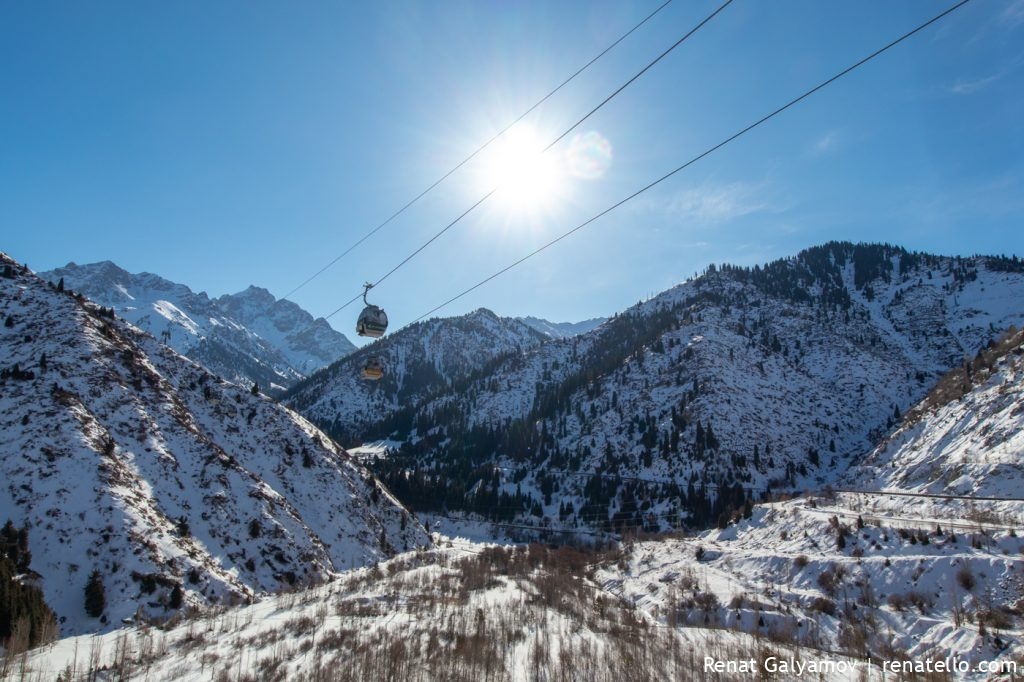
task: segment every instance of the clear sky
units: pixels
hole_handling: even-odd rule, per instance
[[[395,2],[5,2],[0,11],[0,248],[37,269],[109,259],[132,271],[151,271],[217,296],[257,283],[282,296],[410,199],[656,7],[661,1]],[[442,312],[455,315],[484,305],[501,314],[575,320],[612,313],[689,277],[710,262],[759,263],[832,239],[886,241],[936,253],[1024,253],[1024,0],[974,0],[944,21]],[[468,166],[292,298],[315,315],[326,314],[377,278],[501,181],[505,188],[378,288],[373,296],[398,327],[666,172],[938,12],[947,4],[931,0],[843,2],[738,0],[584,124],[575,145],[568,139],[531,167],[526,177],[507,177],[530,144],[546,144],[710,12],[719,2],[677,0],[528,118],[510,142]],[[348,333],[358,311],[353,306],[330,320]]]

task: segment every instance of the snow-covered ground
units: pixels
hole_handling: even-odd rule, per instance
[[[625,599],[589,576],[599,566],[631,561],[618,550],[586,554],[539,545],[513,548],[449,540],[433,550],[405,554],[375,567],[348,572],[329,584],[310,590],[265,598],[252,605],[199,613],[163,628],[135,627],[104,635],[69,638],[7,662],[6,679],[48,679],[64,673],[67,679],[87,679],[99,668],[101,679],[194,680],[223,679],[295,680],[601,680],[703,679],[704,656],[724,661],[756,660],[760,666],[772,655],[783,661],[799,653],[794,646],[720,627],[678,627]],[[829,653],[828,659],[850,665],[856,659]]]
[[[832,666],[827,672],[800,675],[784,671],[777,679],[883,680],[882,661],[919,662],[957,658],[973,672],[957,678],[994,679],[980,671],[981,665],[1016,663],[1022,652],[1017,614],[1008,626],[991,615],[982,628],[973,620],[975,603],[994,609],[1020,579],[1020,538],[995,534],[979,547],[968,536],[932,538],[927,545],[904,541],[893,528],[868,526],[853,534],[844,551],[835,550],[829,521],[800,512],[805,501],[766,505],[739,526],[686,539],[660,538],[583,551],[539,545],[509,547],[441,537],[433,549],[407,553],[375,566],[346,572],[325,586],[258,599],[253,605],[200,611],[161,627],[136,626],[102,635],[69,638],[7,661],[6,679],[89,679],[95,669],[104,669],[99,679],[194,680],[219,679],[300,680],[674,680],[747,679],[749,675],[708,673],[706,657],[736,666],[750,660],[758,671],[790,664]],[[948,584],[950,567],[969,568],[975,580],[970,589]]]
[[[347,452],[352,456],[360,461],[367,462],[377,459],[385,458],[399,448],[402,443],[398,441],[383,439],[366,443],[360,446],[351,448],[347,448]]]

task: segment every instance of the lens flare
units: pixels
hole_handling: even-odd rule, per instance
[[[575,135],[572,139],[565,155],[568,172],[574,177],[586,180],[594,180],[602,177],[611,165],[613,157],[612,146],[608,140],[595,130]]]

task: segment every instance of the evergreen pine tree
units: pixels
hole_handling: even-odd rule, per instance
[[[106,607],[105,590],[101,574],[98,570],[94,570],[90,575],[87,583],[85,587],[85,611],[90,617],[97,618],[102,615]]]
[[[182,588],[180,584],[176,584],[171,593],[169,601],[169,608],[176,610],[181,608],[184,596]]]

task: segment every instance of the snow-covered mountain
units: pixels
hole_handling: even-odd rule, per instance
[[[179,352],[232,381],[248,385],[255,382],[268,391],[278,393],[320,368],[355,350],[355,346],[342,334],[332,329],[324,319],[314,319],[309,313],[290,301],[276,299],[267,290],[252,286],[239,293],[211,299],[204,293],[196,293],[188,287],[149,273],[130,274],[110,261],[83,265],[71,264],[39,275],[44,279],[55,283],[63,278],[66,287],[81,292],[100,305],[113,308],[117,314],[166,343]]]
[[[906,415],[903,424],[846,476],[849,485],[862,489],[922,492],[931,494],[1003,498],[1024,498],[1024,331],[1012,330],[991,347],[952,371],[937,384],[923,401]]]
[[[554,524],[641,523],[655,529],[685,518],[700,525],[712,522],[768,490],[820,488],[869,451],[942,376],[1011,325],[1024,322],[1024,274],[1019,259],[938,257],[887,246],[831,243],[758,268],[710,267],[704,274],[623,312],[589,333],[548,342],[496,363],[459,385],[423,399],[403,420],[389,420],[366,430],[365,436],[405,442],[400,453],[373,464],[399,497],[421,510],[462,508],[480,511],[492,518],[541,517]],[[328,430],[345,433],[347,415],[324,402],[307,415]],[[582,476],[581,472],[646,479],[638,482]]]
[[[594,318],[574,323],[566,322],[552,322],[539,318],[528,316],[516,318],[524,323],[551,338],[560,338],[569,337],[589,332],[607,321],[607,318]]]
[[[644,610],[662,614],[680,600],[679,584],[689,576],[692,587],[714,595],[711,620],[736,629],[794,639],[808,646],[890,660],[918,661],[960,658],[968,668],[955,670],[957,679],[988,679],[981,662],[1019,660],[1024,647],[1021,608],[1024,603],[1024,541],[1017,535],[1024,520],[1024,332],[1012,331],[968,362],[947,374],[919,403],[909,408],[901,426],[841,478],[842,491],[755,506],[747,516],[724,528],[685,539],[637,543],[627,566],[604,567],[596,577]]]
[[[471,376],[482,372],[500,360],[512,362],[549,338],[517,319],[503,318],[486,309],[479,309],[466,315],[452,318],[436,318],[408,326],[349,355],[295,386],[286,397],[285,403],[310,418],[331,426],[333,435],[344,442],[369,425],[385,420],[408,420],[411,414],[409,408],[429,395],[448,390],[456,391]],[[369,357],[377,357],[385,368],[385,377],[376,383],[360,379],[360,371]]]
[[[306,420],[268,398],[220,378],[78,294],[59,290],[0,254],[0,466],[0,519],[28,525],[33,569],[39,573],[48,603],[60,617],[62,633],[101,630],[141,611],[161,618],[188,604],[207,604],[249,598],[255,593],[308,583],[428,542],[422,528],[367,471]],[[93,570],[102,575],[107,605],[102,621],[85,615],[83,589]],[[181,301],[188,293],[178,288],[176,298]]]
[[[467,524],[450,516],[459,506],[491,519],[518,519],[509,532],[539,535],[549,542],[511,548],[449,539],[340,576],[329,584],[289,595],[263,596],[250,605],[202,613],[161,630],[136,626],[95,639],[74,638],[28,653],[15,672],[21,679],[72,668],[90,677],[99,667],[126,679],[245,677],[283,679],[575,679],[707,679],[704,656],[752,665],[767,678],[845,680],[931,678],[921,666],[954,665],[952,679],[1011,679],[1024,651],[1023,502],[903,497],[891,492],[1019,497],[1024,405],[1024,333],[1007,328],[1024,318],[1024,275],[1017,259],[928,257],[889,247],[829,244],[759,269],[718,268],[621,314],[587,335],[531,345],[458,367],[458,380],[429,382],[411,412],[393,412],[383,423],[406,442],[378,460],[402,494],[452,528]],[[429,349],[439,365],[465,332],[436,319],[427,333],[376,345],[404,368]],[[721,512],[719,529],[630,540],[590,529],[541,534],[532,525],[565,525],[663,527]],[[90,351],[94,363],[111,362],[122,383],[133,378],[117,341],[129,328],[103,333],[105,318],[85,306],[74,309],[95,338],[113,343],[115,352]],[[819,488],[795,499],[752,503],[748,491],[773,479],[779,484]],[[505,322],[479,310],[462,321],[477,343],[504,337]],[[8,402],[11,382],[67,382],[48,356],[43,377],[25,377],[26,363],[7,368],[0,391]],[[15,309],[3,343],[25,344],[19,309],[3,298],[3,310]],[[580,551],[550,543],[597,536],[601,547]],[[204,400],[180,385],[199,369],[181,359],[187,374],[170,378],[192,403]],[[322,399],[342,377],[325,373],[318,395]],[[740,461],[747,437],[762,448]],[[67,346],[66,357],[79,359],[84,349]],[[30,485],[48,486],[45,468]],[[825,664],[833,669],[785,668]],[[655,474],[678,479],[660,485]]]

